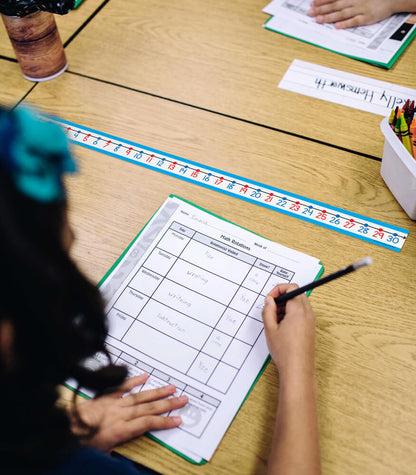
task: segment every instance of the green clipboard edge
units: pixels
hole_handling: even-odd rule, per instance
[[[81,4],[83,0],[76,0],[73,8],[75,9]]]
[[[115,269],[124,257],[159,210],[159,207],[136,236],[130,243],[123,252],[106,273],[96,286],[100,287]],[[145,435],[163,446],[192,464],[197,465],[203,465],[207,463],[207,460],[203,459],[199,463],[193,460],[159,439],[155,436],[147,432]],[[174,194],[170,194],[168,198],[175,198],[199,209],[215,217],[232,224],[252,233],[253,232],[220,216],[205,209],[193,203]],[[257,382],[271,360],[270,354],[266,359],[263,365],[241,404],[236,412],[234,417],[230,424],[233,422],[239,411],[251,392]],[[320,262],[321,268],[315,278],[317,280],[324,273],[324,265]],[[79,391],[78,394],[86,399],[91,399],[89,396]],[[64,382],[64,386],[75,392],[76,389]],[[307,292],[308,297],[312,291],[312,289]],[[258,234],[254,232],[257,236],[262,237]]]
[[[388,63],[384,63],[376,61],[369,60],[364,58],[346,54],[317,44],[297,37],[292,35],[286,34],[267,26],[267,23],[273,18],[273,14],[264,24],[263,26],[268,30],[303,42],[323,49],[332,52],[357,60],[371,64],[378,67],[386,69],[390,69],[410,43],[416,35],[416,27],[413,31],[390,60]]]

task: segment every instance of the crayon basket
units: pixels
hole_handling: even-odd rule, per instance
[[[416,220],[416,161],[397,137],[389,125],[387,117],[381,123],[380,128],[385,137],[385,141],[382,160],[381,171],[381,175],[390,190],[404,210],[411,219]]]

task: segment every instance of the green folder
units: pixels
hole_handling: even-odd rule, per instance
[[[347,54],[339,51],[335,49],[328,48],[312,42],[305,40],[294,35],[290,35],[282,32],[269,26],[268,23],[272,20],[273,16],[271,16],[263,25],[267,30],[275,32],[291,38],[296,39],[308,44],[319,47],[328,51],[334,52],[338,54],[368,63],[381,68],[390,69],[407,47],[416,35],[416,28],[412,30],[408,36],[401,44],[394,55],[389,61],[385,63],[371,60],[366,58]]]
[[[142,229],[127,247],[101,280],[98,285],[99,287],[103,285],[106,280],[110,277],[113,272],[135,243],[140,236],[151,222],[156,213],[153,215]],[[146,435],[159,443],[186,460],[194,464],[199,465],[205,464],[207,461],[203,459],[199,462],[197,462],[159,439],[148,432]],[[175,198],[203,211],[205,213],[209,214],[226,222],[228,222],[243,229],[244,228],[234,223],[200,207],[180,197],[171,194],[168,198]],[[234,413],[234,419],[239,410],[270,361],[270,355],[265,360],[263,365],[241,404],[237,411]],[[321,263],[319,263],[320,267],[319,271],[314,279],[318,279],[322,275],[324,268]],[[66,385],[69,389],[74,390],[74,389],[71,385],[67,384]],[[86,398],[90,397],[81,392],[80,394]]]

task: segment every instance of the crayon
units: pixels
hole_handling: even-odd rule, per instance
[[[416,159],[416,117],[414,117],[411,124],[409,128],[410,137],[412,153],[413,157]]]
[[[412,122],[412,120],[415,115],[415,101],[413,100],[410,104],[408,110],[409,123],[408,124]]]
[[[413,116],[413,111],[409,108],[407,108],[404,112],[404,114],[403,114],[407,124],[409,126],[412,120]]]
[[[397,113],[397,111],[398,107],[395,108],[397,109],[392,109],[389,117],[389,125],[392,126],[393,126],[393,122]]]
[[[400,132],[400,137],[403,144],[410,154],[412,154],[412,150],[411,145],[409,134],[409,130],[408,126],[404,117],[404,115],[401,115],[400,119],[398,121]]]
[[[416,112],[415,110],[411,110],[413,111],[409,112],[410,124],[415,116],[416,118]]]
[[[396,119],[394,131],[399,140],[402,141],[401,136],[400,129],[400,125],[401,119],[400,121],[401,115],[401,111],[399,108],[398,113]]]
[[[391,127],[394,132],[395,132],[395,128],[397,121],[397,120],[401,113],[401,110],[397,107],[396,106],[395,113],[395,114],[392,121]]]

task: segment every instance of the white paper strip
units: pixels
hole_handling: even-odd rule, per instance
[[[279,88],[342,105],[384,116],[388,116],[393,108],[402,106],[408,99],[416,101],[416,90],[350,73],[295,59],[285,74],[278,86]]]

